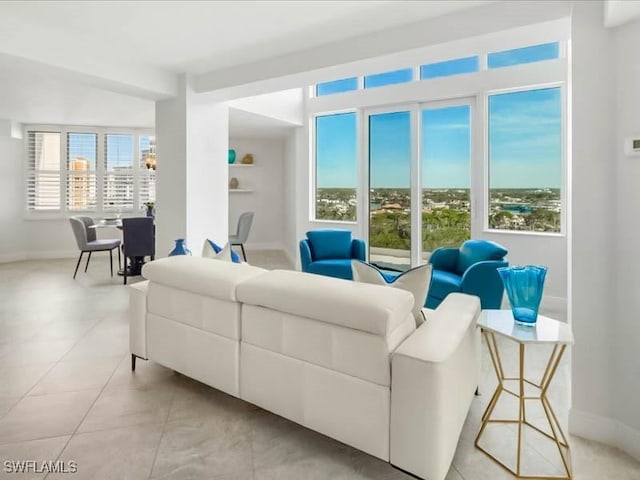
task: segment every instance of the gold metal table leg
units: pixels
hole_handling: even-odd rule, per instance
[[[519,343],[519,376],[515,378],[505,377],[495,335],[494,333],[483,330],[483,335],[486,341],[492,362],[498,381],[498,385],[482,416],[482,423],[475,441],[475,446],[498,464],[518,478],[527,479],[543,479],[572,480],[572,475],[569,444],[547,397],[547,391],[556,372],[566,349],[566,345],[555,345],[550,355],[540,383],[538,384],[526,379],[524,374],[525,348],[525,343]],[[523,429],[526,426],[530,427],[554,442],[558,448],[566,475],[562,476],[521,475],[521,464],[523,443],[522,439]],[[518,437],[515,470],[498,459],[479,444],[486,427],[490,423],[518,423]],[[518,398],[519,402],[518,420],[491,418],[503,391]],[[529,422],[526,418],[525,400],[540,400],[552,433],[547,432]],[[537,397],[525,395],[525,383],[539,389],[541,394]],[[506,388],[504,384],[505,380],[518,381],[518,393]]]

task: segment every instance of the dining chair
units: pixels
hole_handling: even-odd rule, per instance
[[[246,253],[244,247],[244,243],[246,243],[251,227],[254,215],[254,212],[244,212],[239,216],[236,232],[235,234],[229,236],[229,243],[233,246],[240,246],[242,251],[243,256],[245,263],[247,260]]]
[[[139,264],[145,256],[149,256],[153,261],[155,256],[155,232],[154,219],[151,217],[137,217],[133,218],[125,218],[122,220],[123,238],[123,251],[125,259],[123,268],[124,284],[126,285],[129,271],[126,259],[130,259],[132,266]]]
[[[69,219],[80,254],[75,269],[73,277],[75,279],[84,253],[89,253],[85,267],[85,273],[87,271],[91,256],[93,252],[104,251],[109,251],[110,255],[110,262],[111,276],[113,276],[113,259],[112,250],[118,249],[118,263],[121,264],[120,251],[119,247],[121,243],[119,239],[104,239],[98,240],[96,234],[96,230],[90,227],[94,225],[94,221],[91,217],[83,216],[74,216]]]

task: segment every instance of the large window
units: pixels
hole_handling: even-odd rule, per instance
[[[109,211],[123,212],[141,210],[146,202],[155,200],[155,172],[148,172],[144,162],[134,162],[134,158],[142,158],[153,137],[136,133],[108,133],[103,129],[77,128],[41,129],[28,127],[25,134],[27,141],[26,207],[28,212],[58,212]]]
[[[316,205],[315,218],[321,220],[356,221],[357,152],[356,113],[350,112],[330,115],[317,116],[315,120],[316,190]]]
[[[562,140],[562,96],[560,87],[531,90],[489,95],[489,227],[493,229],[547,232],[561,232]]]
[[[429,107],[422,109],[421,153],[422,173],[422,242],[423,252],[430,252],[440,247],[457,247],[471,237],[471,204],[470,191],[471,169],[471,107],[467,104],[453,106]]]
[[[410,269],[411,261],[411,162],[412,156],[411,111],[392,111],[381,113],[373,113],[368,116],[369,168],[369,231],[370,261],[381,267],[402,270]]]

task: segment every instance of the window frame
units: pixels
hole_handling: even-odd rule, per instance
[[[132,135],[134,144],[133,173],[134,196],[133,201],[133,208],[119,210],[125,216],[134,215],[142,211],[142,206],[139,201],[139,183],[141,178],[139,162],[140,148],[139,143],[140,137],[146,135],[155,136],[155,130],[150,128],[89,126],[82,125],[31,124],[24,124],[23,129],[23,177],[22,181],[23,193],[23,219],[28,220],[47,220],[66,219],[76,215],[86,214],[96,216],[113,214],[116,210],[103,207],[103,187],[106,170],[105,162],[106,154],[105,146],[107,134]],[[41,132],[58,133],[60,137],[60,201],[58,209],[44,210],[29,209],[28,188],[29,175],[35,172],[29,166],[29,132]],[[88,133],[97,134],[96,173],[96,205],[95,209],[77,210],[70,210],[67,201],[67,181],[69,174],[67,154],[67,138],[68,133]]]
[[[565,237],[567,233],[567,117],[567,82],[557,81],[503,89],[498,89],[485,92],[482,96],[483,111],[482,132],[482,139],[483,181],[484,185],[483,206],[482,232],[489,234],[532,235],[536,236]],[[560,88],[560,95],[561,111],[560,118],[561,122],[560,161],[561,174],[560,189],[560,232],[550,232],[527,230],[494,229],[489,226],[490,205],[490,192],[489,123],[489,96],[499,94],[525,92],[553,88]]]
[[[355,212],[355,220],[341,220],[321,219],[317,218],[317,193],[318,189],[317,180],[318,177],[317,172],[318,167],[317,158],[317,142],[316,121],[318,117],[323,117],[335,115],[351,113],[355,114],[356,126],[356,184],[354,188],[356,191],[356,201],[358,198],[358,191],[360,187],[360,179],[361,175],[360,166],[360,145],[362,114],[360,109],[351,108],[312,114],[309,116],[310,130],[310,153],[309,157],[310,161],[309,176],[310,183],[309,194],[310,194],[309,201],[310,208],[309,217],[310,221],[331,224],[336,223],[346,225],[357,225],[360,217],[360,202],[357,202]]]

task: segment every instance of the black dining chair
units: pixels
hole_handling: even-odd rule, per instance
[[[123,268],[124,283],[126,286],[129,270],[126,260],[130,259],[131,267],[138,268],[143,261],[144,257],[149,256],[153,261],[155,254],[155,226],[151,217],[138,217],[134,218],[126,218],[122,220],[123,236],[124,270]]]
[[[94,221],[91,217],[83,216],[74,216],[69,219],[80,254],[75,269],[73,277],[75,280],[84,252],[88,253],[85,269],[86,273],[90,261],[92,252],[110,251],[110,260],[111,276],[113,276],[113,257],[112,253],[113,249],[118,249],[118,260],[120,265],[120,240],[116,239],[105,239],[98,240],[95,229],[90,227],[94,226]]]

